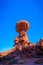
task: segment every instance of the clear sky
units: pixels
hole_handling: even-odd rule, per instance
[[[28,37],[29,41],[30,41],[35,44],[36,44],[36,43],[39,39],[43,37],[43,0],[0,0],[0,51],[5,51],[11,48],[12,48],[12,47],[14,43],[14,39],[18,34],[15,29],[16,22],[19,20],[27,20],[30,24],[30,28],[27,32]]]

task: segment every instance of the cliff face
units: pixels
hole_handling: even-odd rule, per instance
[[[32,63],[32,58],[34,58],[33,60],[35,60],[35,58],[39,57],[40,58],[41,57],[42,59],[41,60],[43,59],[43,38],[41,39],[36,43],[36,45],[33,44],[31,42],[28,41],[28,37],[26,33],[27,30],[28,30],[29,26],[28,22],[24,20],[20,20],[19,22],[16,23],[16,30],[20,34],[14,39],[14,45],[13,45],[12,49],[9,50],[5,52],[0,52],[0,65],[11,65],[11,64],[14,65],[14,64],[18,64],[18,63],[25,63],[25,62],[27,63],[27,61],[28,61],[28,65],[29,65],[29,62],[31,60]],[[40,63],[40,60],[38,62],[37,61],[35,63]],[[29,60],[30,57],[31,59]],[[42,63],[43,61],[41,62]],[[27,60],[28,59],[28,60]],[[29,61],[28,60],[29,60]],[[7,64],[6,64],[7,63]],[[26,65],[27,65],[27,64]],[[31,64],[30,65],[31,65]]]

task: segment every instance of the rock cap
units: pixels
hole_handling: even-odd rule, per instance
[[[27,31],[29,27],[29,22],[25,20],[19,20],[16,24],[16,30],[19,34],[21,31]]]

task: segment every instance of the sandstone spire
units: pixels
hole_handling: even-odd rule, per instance
[[[28,38],[26,34],[27,29],[28,31],[29,26],[29,22],[28,22],[25,20],[21,20],[17,22],[16,25],[16,30],[19,34],[14,40],[14,46],[18,44],[23,44],[28,42]]]

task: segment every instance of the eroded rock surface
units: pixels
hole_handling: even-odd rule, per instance
[[[16,31],[19,32],[24,31],[22,30],[27,31],[29,27],[29,22],[25,20],[21,20],[17,22],[16,25]]]
[[[15,39],[14,39],[14,44],[13,46],[12,49],[9,50],[4,52],[0,52],[0,65],[18,65],[18,64],[22,64],[22,65],[35,65],[35,64],[39,64],[42,63],[42,65],[43,65],[43,60],[42,59],[43,59],[43,38],[38,41],[37,44],[35,45],[33,43],[29,42],[27,34],[26,34],[26,32],[28,29],[29,28],[29,22],[25,21],[25,20],[21,20],[16,23],[16,30],[18,32],[18,36],[17,37],[15,37]],[[41,60],[39,60],[39,58],[37,58],[38,56],[40,57],[41,56],[41,58],[40,58]],[[38,61],[37,60],[38,59]],[[42,62],[41,61],[42,60]],[[36,58],[37,58],[37,59]],[[34,60],[35,60],[35,61]]]
[[[43,56],[43,38],[39,40],[35,46],[35,50],[38,56]]]

